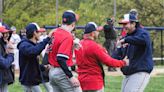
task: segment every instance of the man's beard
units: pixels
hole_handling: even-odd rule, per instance
[[[35,40],[38,41],[39,41],[39,37],[35,37]]]

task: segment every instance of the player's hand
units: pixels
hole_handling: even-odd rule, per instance
[[[126,47],[130,44],[127,43],[125,43],[122,45],[124,49]]]
[[[14,55],[14,49],[7,48],[6,51],[6,53],[13,53]]]
[[[74,44],[74,48],[78,50],[81,46],[80,41],[78,38],[75,38],[73,42]]]
[[[119,39],[121,40],[117,40],[116,45],[117,48],[121,48],[122,44],[126,41],[123,39]]]
[[[127,56],[124,56],[126,57],[122,60],[126,62],[126,66],[129,66],[129,60]]]
[[[125,41],[125,39],[122,39],[118,41],[121,43],[122,45]]]
[[[48,37],[50,37],[51,39],[53,32],[56,30],[51,30],[48,35]]]
[[[44,66],[46,70],[46,71],[50,70],[51,66],[50,64],[46,64],[48,65],[44,65]]]
[[[70,81],[74,87],[79,87],[80,85],[80,83],[78,79],[74,77],[72,77],[71,76]]]
[[[14,45],[12,43],[8,42],[7,44],[6,51],[8,53],[14,53]]]

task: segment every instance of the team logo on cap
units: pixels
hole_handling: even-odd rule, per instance
[[[66,22],[68,20],[65,18],[63,18],[63,21]]]

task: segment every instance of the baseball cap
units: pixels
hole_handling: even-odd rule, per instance
[[[2,23],[2,26],[6,27],[4,28],[10,31],[10,29],[9,25],[8,25],[4,23]]]
[[[39,33],[40,29],[40,28],[38,24],[36,23],[29,23],[26,27],[26,34],[32,34],[34,31],[38,31]]]
[[[138,17],[138,11],[135,9],[131,9],[129,12],[129,14],[133,15],[137,17]]]
[[[44,28],[39,28],[41,29],[37,31],[41,32],[45,32],[47,30]]]
[[[0,26],[0,32],[3,33],[9,32],[9,30],[7,30],[4,26]]]
[[[68,10],[64,12],[62,18],[62,23],[70,25],[68,24],[70,24],[77,21],[78,20],[78,16],[79,15],[75,14],[76,13],[71,10]]]
[[[124,14],[124,19],[120,20],[119,23],[120,24],[124,24],[128,23],[132,21],[133,22],[139,22],[136,16],[132,14]]]
[[[98,31],[103,29],[102,28],[97,26],[98,25],[94,22],[88,22],[85,27],[84,34],[86,34],[90,33],[94,31]]]
[[[16,31],[16,27],[14,26],[13,25],[10,29],[12,30],[10,31]]]

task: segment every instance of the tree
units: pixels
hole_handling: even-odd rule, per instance
[[[4,9],[3,18],[4,22],[10,25],[14,25],[19,29],[21,29],[25,27],[28,23],[33,22],[37,22],[40,26],[49,25],[55,25],[55,6],[56,0],[8,0],[4,0]],[[61,17],[63,12],[70,9],[73,10],[80,15],[80,19],[77,24],[78,25],[85,25],[87,22],[92,21],[96,22],[99,25],[104,25],[105,23],[105,19],[108,17],[112,17],[113,15],[113,0],[59,0],[59,19],[61,22]],[[139,21],[145,26],[164,26],[164,1],[162,0],[116,0],[117,6],[117,13],[115,18],[116,20],[116,26],[121,26],[117,24],[119,20],[123,17],[124,14],[129,12],[130,9],[134,8],[138,10],[139,14]],[[153,40],[157,41],[156,45],[155,43],[156,48],[159,48],[159,44],[158,40],[160,36],[156,36],[152,35]],[[79,30],[78,29],[77,33],[80,37],[83,31]],[[103,35],[101,32],[101,36],[99,41],[102,42],[103,40]],[[160,49],[158,49],[156,53],[158,54],[158,53]],[[157,35],[161,35],[158,32]],[[156,33],[151,33],[154,34]]]

